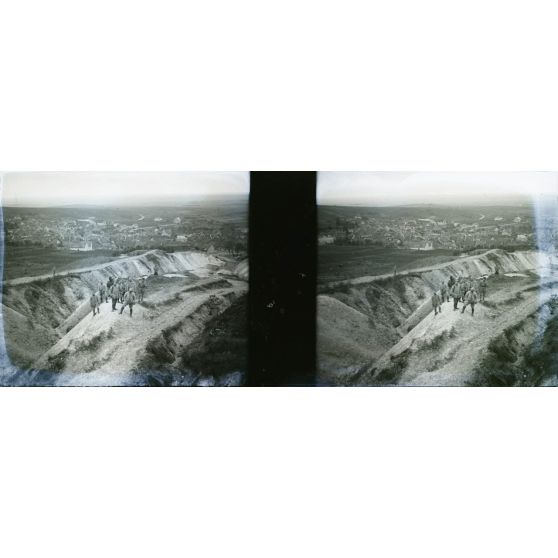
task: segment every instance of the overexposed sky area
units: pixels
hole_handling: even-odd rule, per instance
[[[386,206],[395,205],[470,203],[468,204],[496,203],[515,200],[533,195],[547,195],[558,196],[558,173],[554,172],[318,172],[318,203],[322,204]]]
[[[5,173],[2,178],[2,203],[6,206],[48,206],[86,204],[101,205],[130,204],[134,205],[159,203],[165,204],[177,201],[214,195],[249,195],[249,172],[106,172],[35,172],[33,173]]]

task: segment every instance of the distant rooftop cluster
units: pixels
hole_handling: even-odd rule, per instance
[[[7,243],[12,244],[42,246],[61,250],[80,251],[106,250],[125,251],[137,249],[184,247],[199,249],[207,249],[212,246],[230,250],[244,250],[247,240],[248,227],[241,220],[229,223],[199,214],[186,217],[179,214],[181,210],[165,210],[162,215],[147,216],[141,213],[124,212],[119,215],[113,211],[99,215],[94,214],[76,217],[71,209],[59,209],[55,211],[39,210],[21,210],[15,209],[4,209],[5,238]]]
[[[492,208],[484,210],[476,208],[463,209],[458,213],[453,209],[449,210],[440,207],[432,210],[423,209],[413,216],[411,209],[384,211],[374,211],[370,213],[358,208],[344,208],[337,211],[331,208],[327,216],[320,219],[320,233],[318,239],[319,245],[336,244],[370,244],[387,247],[421,250],[445,249],[450,250],[469,250],[479,248],[508,248],[514,246],[527,246],[536,243],[533,214],[524,210],[520,216],[511,208]],[[431,215],[419,216],[430,211]]]

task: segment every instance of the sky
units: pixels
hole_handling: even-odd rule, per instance
[[[2,202],[4,206],[125,205],[138,205],[167,204],[214,195],[249,195],[249,172],[106,172],[36,172],[32,173],[7,173],[2,176]],[[551,172],[324,172],[318,172],[318,203],[325,204],[382,206],[397,205],[465,203],[470,204],[485,204],[526,201],[525,197],[534,194],[558,197],[558,173]]]
[[[138,172],[52,172],[46,173],[36,172],[34,173],[5,173],[2,177],[2,202],[4,206],[27,206],[31,207],[75,205],[109,205],[128,204],[132,205],[167,203],[213,195],[249,195],[249,172]]]
[[[396,205],[441,204],[463,203],[468,204],[488,204],[523,201],[531,195],[558,196],[558,173],[552,172],[319,172],[318,177],[318,203],[323,204],[385,206]]]

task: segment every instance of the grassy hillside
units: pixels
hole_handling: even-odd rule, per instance
[[[4,250],[4,279],[14,279],[18,277],[32,277],[52,272],[54,266],[57,272],[100,264],[117,259],[113,250],[95,250],[91,252],[73,252],[69,250],[56,250],[52,248],[45,248],[38,246],[15,246],[5,245]]]
[[[421,251],[369,246],[344,245],[327,245],[319,247],[318,258],[318,283],[324,283],[371,275],[379,275],[393,272],[395,265],[398,271],[444,263],[455,259],[454,251],[448,250]]]
[[[66,250],[59,250],[33,246],[20,246],[6,245],[4,253],[4,278],[8,280],[25,276],[35,276],[52,273],[54,266],[57,272],[101,264],[116,259],[113,250],[99,250],[87,252],[81,252]]]

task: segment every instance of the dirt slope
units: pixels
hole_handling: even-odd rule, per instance
[[[223,311],[247,290],[247,282],[235,276],[231,262],[202,253],[178,253],[168,254],[158,251],[143,254],[53,278],[28,280],[8,284],[4,289],[3,304],[6,349],[11,363],[19,367],[19,372],[10,376],[11,383],[30,384],[37,383],[71,385],[136,385],[149,382],[149,375],[159,373],[154,364],[163,361],[175,381],[191,382],[177,365],[181,351],[187,343],[202,331],[206,322]],[[131,319],[127,308],[123,315],[111,311],[111,303],[102,303],[100,315],[93,317],[89,305],[89,294],[111,276],[132,276],[147,275],[146,297],[143,304],[137,304]],[[232,267],[226,274],[218,273],[223,269]],[[157,269],[158,275],[149,274]],[[168,375],[163,383],[169,383]]]
[[[338,379],[339,370],[343,369],[348,376],[359,370],[363,363],[372,361],[380,356],[383,351],[383,346],[370,340],[369,331],[369,317],[360,311],[349,306],[332,297],[322,295],[317,298],[320,311],[318,315],[318,328],[321,333],[318,339],[318,353],[322,362],[320,382],[325,384],[336,383]],[[386,327],[385,334],[392,335],[390,329]]]
[[[504,333],[509,328],[519,326],[537,311],[549,298],[548,294],[541,299],[538,289],[530,290],[537,283],[522,285],[512,282],[505,286],[499,286],[499,302],[494,295],[487,300],[490,305],[477,304],[474,317],[468,307],[465,314],[461,312],[462,303],[455,312],[452,303],[442,304],[442,312],[436,316],[432,311],[393,347],[375,362],[372,369],[362,374],[359,379],[359,384],[384,383],[395,383],[405,385],[423,385],[440,386],[463,385],[473,382],[475,371],[493,339]]]
[[[460,274],[468,276],[476,276],[484,274],[492,274],[497,271],[504,272],[522,271],[535,268],[548,270],[550,266],[550,260],[548,256],[540,252],[534,251],[513,252],[509,253],[499,249],[494,249],[479,255],[461,257],[451,262],[425,267],[418,268],[397,273],[398,277],[420,274],[428,281],[437,281],[450,275],[456,276]],[[373,276],[366,276],[344,281],[329,283],[326,287],[331,288],[342,284],[351,285],[358,285],[393,278],[393,273]]]
[[[527,321],[554,292],[551,288],[542,297],[540,287],[540,275],[547,276],[546,281],[552,283],[552,271],[547,257],[536,252],[507,253],[497,250],[476,256],[464,258],[429,269],[413,270],[397,276],[368,277],[329,285],[318,299],[318,347],[320,379],[322,383],[341,385],[378,385],[393,384],[416,385],[463,385],[473,381],[475,371],[491,340],[510,328]],[[435,317],[430,302],[431,294],[452,275],[476,276],[489,275],[489,291],[486,306],[477,305],[475,317],[453,311],[452,303],[443,305],[443,313]],[[356,320],[355,310],[361,313]]]
[[[148,359],[148,350],[160,351],[169,365],[178,359],[180,350],[184,348],[203,327],[204,323],[212,316],[228,307],[234,298],[246,290],[246,285],[231,285],[226,287],[200,292],[183,291],[170,297],[161,297],[161,292],[146,298],[147,305],[135,305],[132,318],[126,308],[124,313],[112,312],[109,303],[101,305],[101,313],[96,316],[89,314],[34,363],[32,369],[41,370],[54,367],[61,372],[57,379],[57,385],[134,385],[142,381],[141,377],[155,371],[143,365]],[[173,350],[168,349],[171,344],[168,338],[175,336]]]
[[[131,277],[151,274],[156,270],[160,273],[169,273],[179,271],[194,271],[198,270],[203,273],[208,265],[222,266],[223,262],[218,257],[201,252],[190,251],[169,253],[159,250],[151,250],[144,253],[120,258],[116,260],[87,267],[57,273],[56,277],[68,277],[76,274],[82,276],[89,274],[96,280],[113,275],[125,275]],[[32,277],[23,277],[3,282],[5,287],[34,283],[52,278],[51,274]]]

